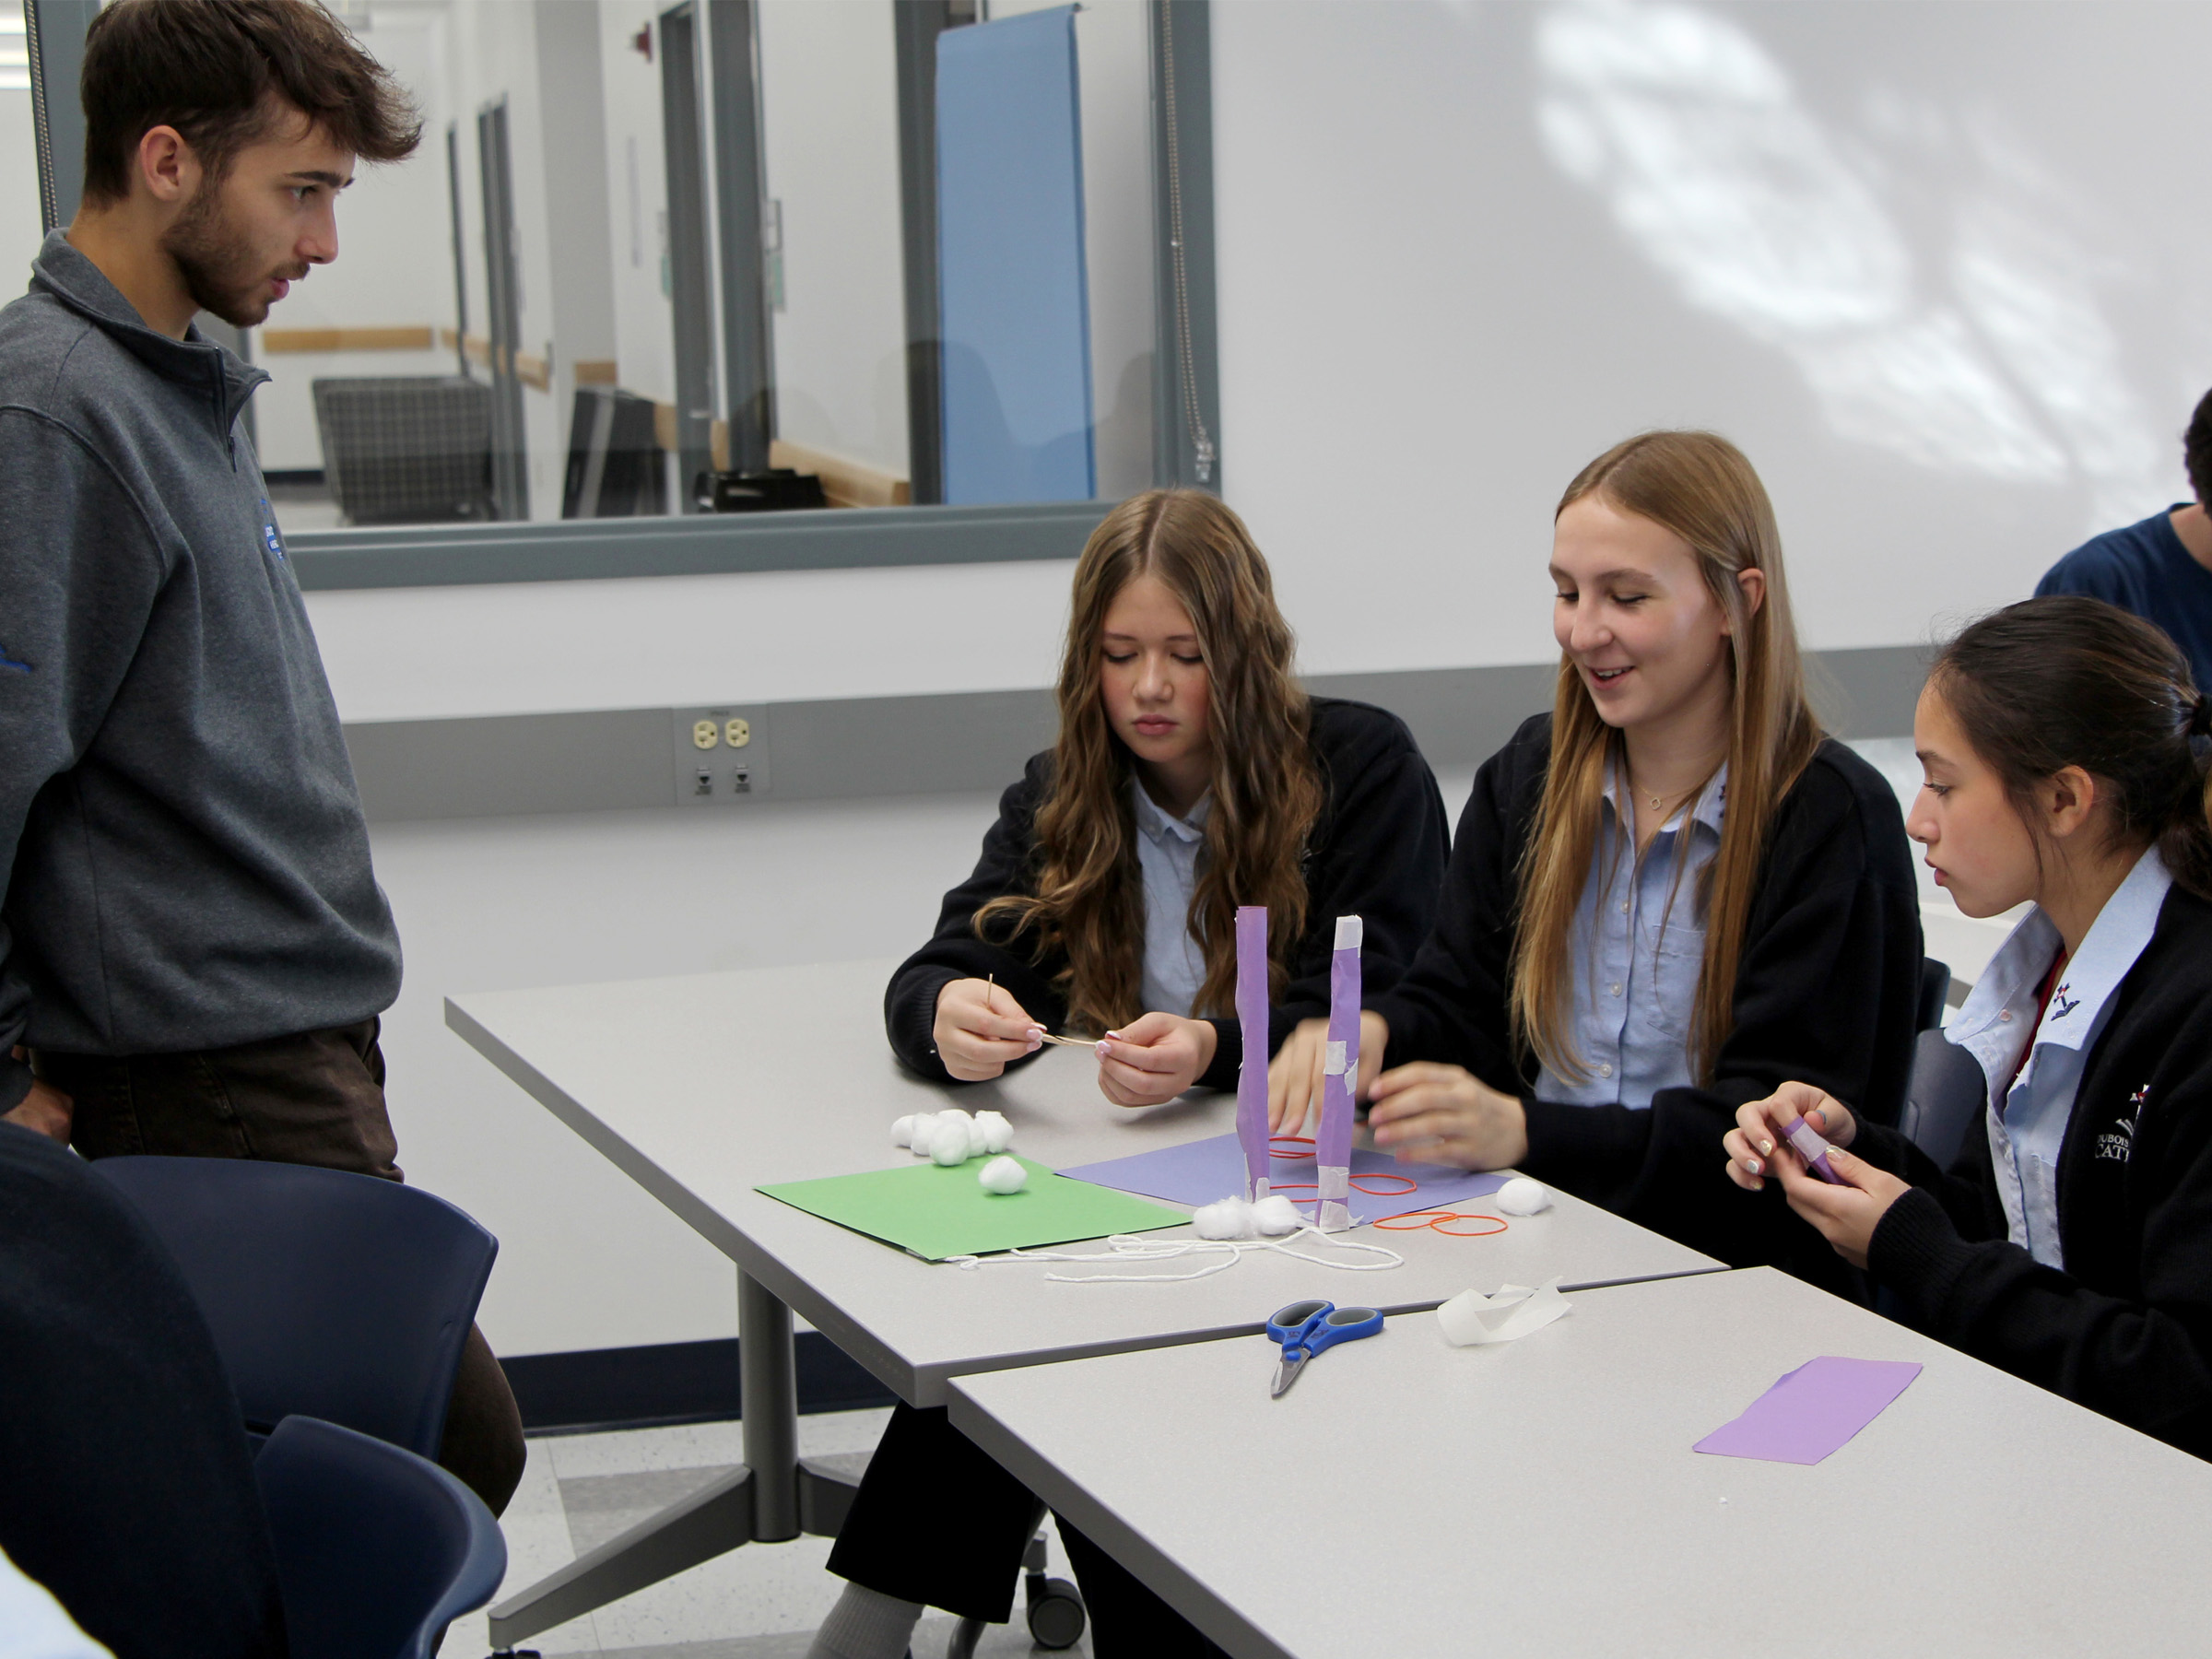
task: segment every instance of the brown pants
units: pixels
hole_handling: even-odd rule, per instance
[[[72,1145],[87,1159],[132,1154],[259,1159],[337,1169],[401,1182],[383,1091],[384,1068],[378,1040],[379,1021],[217,1050],[124,1059],[34,1053],[32,1064],[39,1077],[74,1099]],[[525,1451],[519,1412],[505,1376],[479,1330],[472,1326],[458,1369],[438,1461],[478,1494],[495,1514],[501,1512],[522,1477]]]

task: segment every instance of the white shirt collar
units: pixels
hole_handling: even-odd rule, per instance
[[[1178,818],[1169,813],[1154,801],[1140,781],[1133,773],[1130,780],[1137,828],[1158,841],[1170,835],[1188,844],[1204,840],[1206,825],[1210,815],[1210,791],[1200,798],[1185,817]]]
[[[2100,1025],[2102,1009],[2150,941],[2172,879],[2155,846],[2147,850],[2099,913],[2067,968],[2033,1039],[2037,1044],[2085,1049]],[[2027,999],[2030,1006],[2062,942],[2056,925],[2038,905],[2018,924],[1990,961],[1947,1034],[1953,1041],[1966,1046],[2001,1022],[2006,1010]]]

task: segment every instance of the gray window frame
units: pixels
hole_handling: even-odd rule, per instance
[[[652,519],[380,527],[299,532],[288,538],[292,565],[302,589],[324,591],[1074,559],[1105,505],[1094,501],[978,507],[933,505]],[[1149,0],[1156,253],[1156,482],[1220,489],[1210,89],[1210,0]],[[99,0],[23,0],[30,19],[36,141],[49,228],[73,215],[81,181],[82,118],[73,97],[48,120],[47,67],[56,87],[74,87],[85,31]],[[881,0],[898,8],[902,103],[917,91],[913,53],[933,49],[949,9],[943,0]],[[906,223],[934,222],[934,169],[901,168]],[[933,385],[934,341],[910,340],[909,362]],[[718,22],[750,11],[724,5],[710,8]],[[1178,248],[1169,210],[1179,200],[1182,235]],[[1214,450],[1200,457],[1200,435]]]

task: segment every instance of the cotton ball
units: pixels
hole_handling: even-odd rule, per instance
[[[892,1143],[898,1147],[910,1148],[913,1146],[915,1127],[918,1120],[914,1114],[897,1118],[891,1127]]]
[[[1028,1170],[1018,1159],[1006,1156],[999,1156],[992,1159],[979,1171],[978,1182],[985,1191],[996,1194],[1009,1194],[1021,1191],[1027,1184]]]
[[[909,1146],[913,1155],[918,1158],[931,1157],[931,1150],[937,1125],[937,1113],[920,1113],[912,1119]]]
[[[1253,1236],[1255,1228],[1253,1205],[1240,1197],[1232,1196],[1197,1209],[1193,1216],[1193,1221],[1200,1237],[1208,1240],[1241,1240]]]
[[[1265,1236],[1278,1237],[1294,1232],[1304,1224],[1304,1219],[1288,1198],[1281,1194],[1272,1194],[1253,1205],[1253,1218],[1257,1231]]]
[[[994,1111],[983,1111],[975,1114],[975,1124],[983,1136],[983,1150],[994,1155],[1006,1152],[1011,1144],[1013,1134],[1010,1123],[1003,1114]]]
[[[1533,1216],[1549,1207],[1552,1201],[1547,1189],[1531,1178],[1521,1176],[1509,1180],[1497,1193],[1496,1201],[1499,1207],[1514,1216]]]
[[[938,1165],[949,1167],[964,1163],[971,1155],[971,1124],[963,1119],[948,1123],[941,1115],[930,1144],[930,1155]]]

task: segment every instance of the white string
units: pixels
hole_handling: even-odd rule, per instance
[[[1157,1274],[1095,1273],[1076,1276],[1053,1272],[1043,1276],[1048,1282],[1182,1282],[1208,1277],[1232,1266],[1248,1251],[1271,1250],[1311,1264],[1347,1271],[1390,1270],[1404,1265],[1404,1257],[1383,1246],[1332,1237],[1309,1224],[1279,1240],[1163,1241],[1133,1235],[1113,1235],[1105,1240],[1105,1251],[1080,1253],[1018,1248],[992,1256],[955,1255],[944,1260],[970,1272],[982,1265],[1031,1262],[1072,1264],[1162,1262],[1187,1256],[1212,1256],[1216,1260],[1191,1272]],[[1382,1262],[1355,1263],[1318,1256],[1289,1247],[1290,1241],[1309,1233],[1332,1249],[1357,1251],[1388,1258]]]

